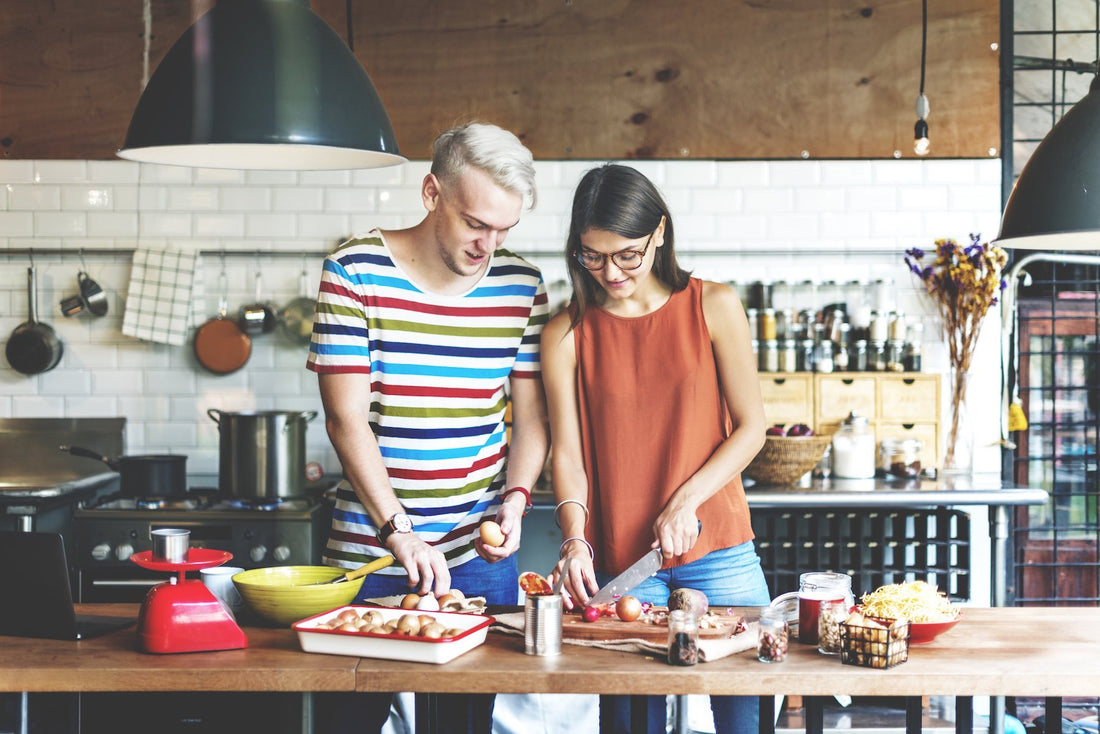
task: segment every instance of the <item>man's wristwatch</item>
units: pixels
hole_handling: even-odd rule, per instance
[[[380,544],[384,545],[389,537],[395,533],[411,533],[413,528],[411,519],[406,513],[396,513],[382,526],[379,529],[376,536]]]

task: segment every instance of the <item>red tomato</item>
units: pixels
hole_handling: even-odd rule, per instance
[[[538,573],[532,572],[522,572],[519,577],[519,586],[527,595],[545,595],[553,593],[552,587],[548,581]]]
[[[615,611],[618,617],[622,620],[628,622],[634,621],[641,615],[642,609],[642,604],[635,596],[624,595],[616,602]]]

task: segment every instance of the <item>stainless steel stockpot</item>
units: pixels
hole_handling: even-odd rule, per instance
[[[206,413],[219,425],[219,491],[223,496],[241,499],[257,499],[268,500],[303,496],[307,482],[305,464],[305,440],[308,423],[318,415],[317,411],[272,411],[228,412],[209,408]]]

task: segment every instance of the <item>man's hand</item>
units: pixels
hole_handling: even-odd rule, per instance
[[[522,518],[524,504],[506,500],[501,506],[496,515],[496,521],[500,526],[505,538],[504,544],[497,546],[491,546],[486,544],[479,538],[475,540],[475,549],[482,558],[490,563],[498,562],[510,556],[518,550],[521,536]]]
[[[432,592],[436,597],[441,596],[450,590],[450,575],[445,556],[413,533],[395,533],[387,540],[387,544],[397,560],[403,565],[409,577],[409,588],[422,595]]]

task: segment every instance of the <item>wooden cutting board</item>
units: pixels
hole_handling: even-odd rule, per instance
[[[604,616],[593,622],[585,622],[580,613],[566,612],[563,616],[562,634],[564,639],[599,641],[613,641],[627,639],[638,639],[662,643],[668,640],[667,624],[654,624],[641,621],[626,622],[615,616]],[[719,623],[717,628],[700,629],[700,639],[720,639],[732,637],[743,618],[738,615],[725,615],[725,608],[711,608]],[[665,608],[657,608],[663,612]]]

